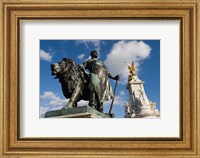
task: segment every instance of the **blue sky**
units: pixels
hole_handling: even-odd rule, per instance
[[[160,110],[160,40],[132,40],[40,40],[40,117],[43,117],[45,112],[52,110],[60,109],[66,104],[68,100],[64,97],[62,93],[61,86],[58,80],[51,76],[50,64],[61,61],[63,57],[73,59],[77,64],[81,64],[90,57],[90,52],[96,48],[99,52],[99,59],[103,61],[107,67],[108,71],[114,76],[119,74],[121,78],[118,85],[115,99],[112,112],[114,113],[116,118],[124,118],[124,102],[129,100],[129,96],[128,91],[126,88],[127,83],[128,69],[126,62],[130,63],[134,60],[135,62],[137,75],[138,75],[140,79],[144,81],[144,86],[146,94],[149,100],[156,103],[157,108]],[[109,101],[104,103],[104,113],[109,111],[111,101]],[[89,102],[84,101],[80,101],[78,104],[80,106],[85,105]],[[115,81],[114,80],[110,80],[113,89],[114,89]]]

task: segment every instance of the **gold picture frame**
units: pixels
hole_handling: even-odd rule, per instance
[[[128,0],[124,1],[120,0],[109,0],[105,1],[93,0],[87,0],[83,1],[75,0],[60,0],[62,1],[46,0],[37,1],[27,0],[22,1],[14,0],[5,0],[0,2],[1,8],[1,22],[0,27],[2,32],[0,46],[1,50],[0,61],[0,122],[1,145],[0,152],[1,157],[200,157],[199,151],[200,143],[199,134],[200,128],[199,109],[200,97],[199,89],[200,59],[200,32],[199,17],[200,4],[198,0],[185,1],[179,0],[164,1],[160,0],[155,1],[153,0]],[[19,138],[19,87],[20,80],[19,71],[20,57],[19,59],[20,43],[20,37],[19,33],[20,25],[20,21],[26,19],[48,19],[52,20],[67,19],[85,19],[133,19],[147,19],[145,20],[158,19],[166,20],[175,19],[179,19],[181,23],[181,57],[181,89],[181,118],[180,122],[181,128],[180,138],[173,139],[169,138],[157,138],[119,139],[100,138],[96,139],[83,139],[79,138],[75,139],[47,139],[43,138],[37,139],[23,139]]]

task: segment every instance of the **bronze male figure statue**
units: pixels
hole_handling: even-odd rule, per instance
[[[119,80],[119,75],[117,75],[114,77],[108,72],[106,67],[102,61],[97,59],[98,57],[98,52],[95,50],[94,50],[90,53],[91,57],[92,58],[86,61],[81,65],[80,65],[82,70],[87,74],[88,74],[86,70],[90,71],[89,72],[88,78],[89,78],[88,84],[89,92],[89,106],[90,106],[96,109],[101,112],[103,111],[103,102],[111,99],[114,97],[110,83],[108,78],[114,79],[115,80]]]

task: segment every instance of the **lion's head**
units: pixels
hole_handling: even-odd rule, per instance
[[[55,75],[58,76],[64,73],[65,72],[66,72],[70,69],[70,65],[71,67],[74,63],[71,59],[63,58],[60,62],[52,64],[51,65],[51,73],[54,77]]]

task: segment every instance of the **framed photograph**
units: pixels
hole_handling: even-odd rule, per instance
[[[75,118],[79,117],[84,118],[85,112],[76,112],[82,108],[87,105],[91,107],[92,102],[96,108],[96,112],[100,112],[98,116],[92,113],[87,113],[85,117],[89,117],[89,116],[101,118],[159,118],[160,102],[160,40],[135,40],[131,39],[111,40],[88,39],[80,40],[61,40],[40,40],[40,118],[59,117]],[[93,92],[87,87],[93,87],[93,82],[89,83],[98,72],[103,73],[105,68],[109,76],[104,82],[99,84],[103,86],[107,81],[109,85],[101,89],[100,87],[96,88],[97,95],[99,99],[94,99],[93,103],[89,97]],[[78,106],[67,110],[67,105],[72,99],[72,95],[69,91],[72,82],[75,85],[74,90],[80,86],[76,86],[76,82],[81,83],[83,81],[85,86],[75,93],[77,96],[81,90],[83,94],[76,101]],[[108,30],[108,26],[112,28],[112,21],[108,22],[101,22],[101,28],[104,24]],[[82,74],[79,80],[72,79],[68,76],[80,76],[81,69],[85,69]],[[66,109],[65,113],[70,112],[68,116],[57,112],[64,112],[63,107]],[[84,22],[89,26],[93,23],[97,23],[97,21]],[[147,94],[151,95],[151,100],[155,99],[154,103],[148,99]],[[92,32],[90,31],[83,35],[86,37]],[[103,107],[98,105],[99,100],[101,100]],[[96,62],[101,65],[100,67],[94,66]],[[99,78],[104,79],[103,75],[98,74]],[[114,79],[116,75],[119,75],[119,80]],[[68,22],[67,25],[74,24],[74,22]],[[73,115],[71,109],[76,110],[76,111]],[[134,24],[138,24],[142,22],[134,22]],[[94,58],[97,52],[97,60]],[[144,78],[145,84],[140,78]],[[101,92],[106,94],[102,97]],[[95,32],[95,26],[93,26],[93,31]],[[150,78],[153,73],[155,77]],[[101,113],[108,114],[108,115],[101,115]],[[78,25],[76,21],[74,25]],[[79,71],[75,71],[77,67]],[[128,21],[124,23],[127,25]],[[79,26],[83,27],[81,23]],[[70,69],[66,70],[68,66]],[[150,92],[154,89],[153,93]],[[92,76],[90,73],[92,70]],[[132,105],[136,105],[133,108]],[[111,114],[109,116],[109,110]]]
[[[125,1],[99,1],[95,0],[81,1],[42,1],[34,2],[30,0],[20,1],[1,1],[1,27],[2,33],[0,45],[1,46],[0,69],[1,84],[0,93],[1,97],[0,108],[1,157],[144,157],[199,157],[199,80],[199,20],[199,1],[135,1],[131,0]]]

